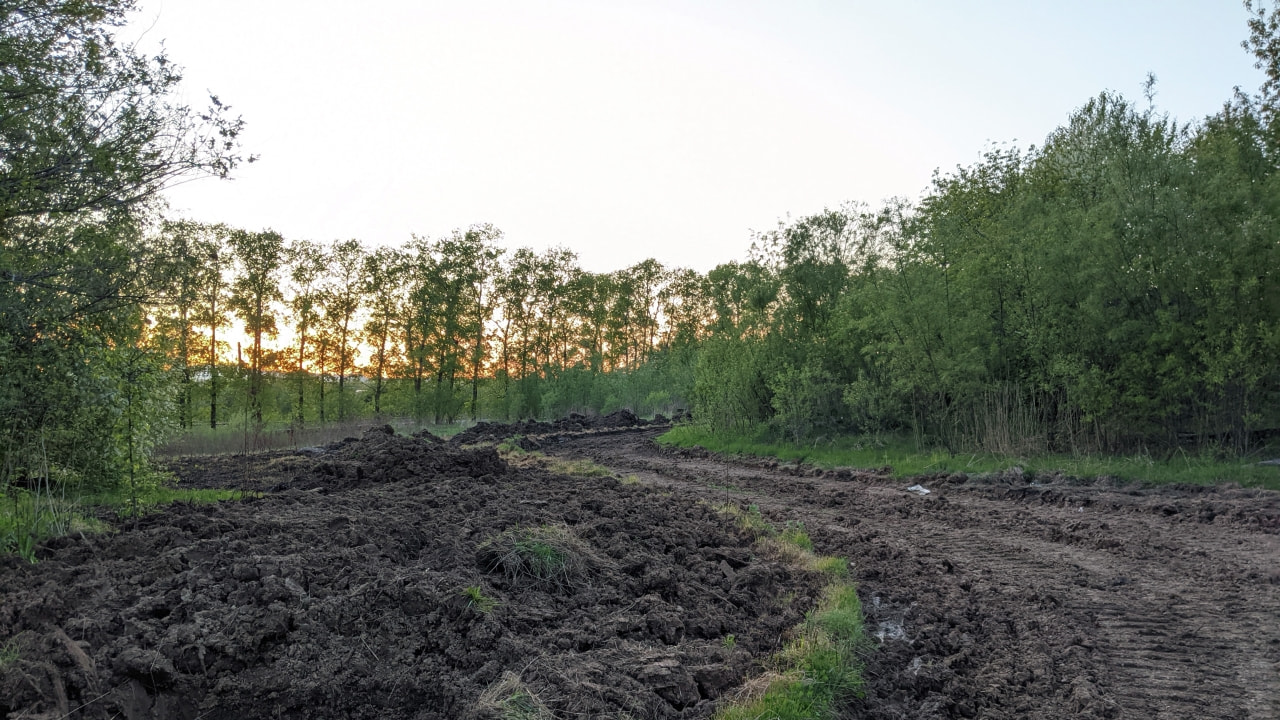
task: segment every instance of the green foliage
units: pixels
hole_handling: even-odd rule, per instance
[[[241,122],[228,118],[220,101],[202,115],[174,102],[180,71],[163,55],[147,59],[116,43],[112,34],[133,4],[126,1],[23,0],[0,7],[0,94],[5,108],[0,120],[0,326],[0,487],[73,485],[72,492],[137,480],[144,472],[146,452],[162,434],[169,416],[164,407],[180,393],[160,354],[144,346],[147,334],[139,299],[168,292],[158,281],[165,259],[150,252],[142,232],[158,192],[179,177],[205,174],[224,175],[242,159],[235,152]],[[189,337],[189,328],[178,328],[179,344]]]
[[[952,454],[940,449],[921,449],[907,437],[843,437],[816,447],[764,441],[755,438],[712,433],[696,426],[678,426],[658,438],[658,442],[679,447],[697,446],[721,453],[775,458],[790,462],[802,461],[823,468],[845,467],[878,470],[887,468],[893,476],[903,478],[932,473],[959,472],[978,474],[1002,471],[1017,466],[1032,474],[1062,474],[1079,478],[1107,478],[1136,483],[1175,483],[1204,485],[1234,483],[1242,486],[1280,490],[1280,466],[1258,464],[1259,454],[1239,458],[1211,451],[1192,453],[1179,450],[1161,458],[1145,454],[1043,454],[1012,456],[990,453]]]
[[[865,644],[861,606],[853,585],[837,582],[827,588],[817,608],[809,614],[798,635],[777,658],[780,670],[761,696],[722,709],[714,716],[719,720],[744,720],[762,718],[793,720],[837,717],[843,703],[861,693],[863,685],[859,655]]]
[[[510,581],[516,583],[530,583],[536,586],[551,587],[571,587],[585,571],[588,551],[566,526],[544,525],[536,527],[514,527],[485,540],[477,547],[477,557],[484,569],[490,572],[500,572]]]
[[[475,609],[478,612],[486,615],[493,611],[497,605],[497,601],[493,598],[484,595],[483,590],[479,585],[467,586],[462,591],[462,596],[467,599],[468,607]]]

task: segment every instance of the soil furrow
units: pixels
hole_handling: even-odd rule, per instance
[[[868,696],[853,710],[857,718],[939,717],[1280,718],[1280,539],[1273,520],[1280,516],[1280,493],[1226,488],[1140,488],[1062,478],[1024,478],[1020,472],[985,478],[939,477],[917,479],[933,491],[924,498],[905,491],[915,483],[867,473],[829,473],[722,459],[702,452],[658,449],[652,442],[655,430],[623,435],[569,437],[546,449],[559,454],[585,456],[621,472],[712,500],[757,504],[770,521],[806,523],[820,551],[850,557],[860,583],[871,631],[883,639],[868,659]]]

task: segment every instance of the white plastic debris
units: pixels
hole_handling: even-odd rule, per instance
[[[921,485],[917,484],[907,488],[907,491],[915,493],[921,496],[927,495],[931,493],[930,490]]]
[[[902,624],[892,621],[882,621],[874,635],[881,643],[889,641],[900,641],[906,639],[906,631]]]

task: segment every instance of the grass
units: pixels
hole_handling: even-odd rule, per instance
[[[582,477],[611,477],[615,474],[608,468],[588,459],[571,459],[549,458],[546,465],[547,469],[558,474]]]
[[[468,607],[474,608],[479,613],[486,615],[493,611],[497,605],[496,599],[487,596],[483,593],[483,589],[478,585],[473,585],[462,589],[461,594],[468,600]]]
[[[613,477],[615,473],[610,469],[589,459],[569,459],[550,457],[539,451],[524,450],[519,444],[519,438],[515,437],[503,441],[494,447],[507,462],[519,465],[535,465],[557,474],[579,477]],[[640,482],[635,477],[635,483]]]
[[[553,720],[554,715],[517,675],[507,671],[492,685],[481,694],[471,716],[480,717],[496,717],[502,720]]]
[[[420,422],[411,418],[393,418],[377,420],[370,418],[340,422],[312,423],[297,429],[288,421],[274,421],[258,426],[241,418],[232,420],[216,429],[198,424],[156,450],[157,457],[170,457],[255,452],[323,445],[361,434],[372,427],[390,424],[399,434],[408,434],[425,429],[440,437],[448,437],[462,431],[467,426],[462,423],[436,425]]]
[[[510,581],[516,583],[529,583],[546,587],[570,587],[586,572],[587,548],[565,525],[542,525],[535,527],[513,527],[481,542],[477,549],[477,558],[488,572],[500,572]]]
[[[17,662],[20,657],[20,650],[16,640],[11,639],[2,646],[0,646],[0,670]]]
[[[207,504],[229,500],[239,500],[252,495],[236,490],[208,489],[182,489],[161,485],[140,487],[135,494],[123,488],[76,496],[61,495],[10,488],[0,508],[0,553],[14,553],[32,563],[36,562],[35,547],[41,541],[48,538],[76,534],[96,534],[110,531],[110,526],[96,517],[98,508],[105,508],[124,518],[147,513],[176,502]]]
[[[717,511],[734,519],[736,526],[757,536],[774,534],[774,528],[763,518],[758,505],[752,504],[746,508],[730,503],[725,503],[714,507]]]
[[[1174,483],[1209,485],[1236,483],[1241,486],[1280,490],[1280,466],[1257,464],[1262,456],[1236,460],[1222,460],[1207,454],[1196,455],[1179,452],[1164,460],[1144,455],[1120,456],[1055,454],[1029,457],[1014,457],[989,453],[949,454],[942,449],[920,450],[910,440],[873,437],[846,437],[811,446],[802,446],[761,440],[757,438],[716,434],[692,424],[674,427],[658,439],[660,443],[679,447],[700,446],[719,453],[775,458],[785,462],[805,463],[818,467],[892,468],[892,476],[903,477],[942,472],[984,473],[1003,470],[1016,466],[1033,475],[1061,472],[1071,476],[1085,478],[1106,476],[1128,481],[1159,484]]]
[[[849,580],[848,560],[841,558],[815,555],[813,544],[802,523],[789,522],[780,530],[763,519],[758,506],[751,505],[746,508],[725,503],[715,509],[734,520],[736,525],[756,536],[756,545],[764,551],[821,573],[830,579],[816,608],[807,615],[804,623],[795,630],[795,637],[772,660],[774,670],[757,681],[746,685],[738,700],[723,708],[715,715],[716,720],[802,720],[834,718],[842,703],[861,692],[862,684],[860,654],[866,646],[861,605],[854,586]],[[725,647],[732,647],[732,636],[725,636]]]

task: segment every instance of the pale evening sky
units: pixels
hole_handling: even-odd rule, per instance
[[[369,245],[397,245],[415,233],[434,237],[484,221],[503,229],[508,247],[570,247],[588,270],[611,271],[647,258],[700,270],[745,257],[751,232],[855,199],[875,204],[891,196],[919,197],[934,171],[975,162],[989,141],[1038,144],[1078,106],[1107,88],[1142,106],[1145,74],[1156,73],[1157,107],[1186,122],[1216,112],[1237,85],[1252,93],[1262,79],[1241,43],[1248,14],[1236,0],[943,1],[563,0],[523,1],[139,0],[139,10],[120,36],[151,50],[161,41],[185,71],[185,101],[202,108],[211,90],[247,120],[244,148],[262,159],[238,169],[232,182],[201,179],[168,191],[174,214],[319,241],[357,237]]]

